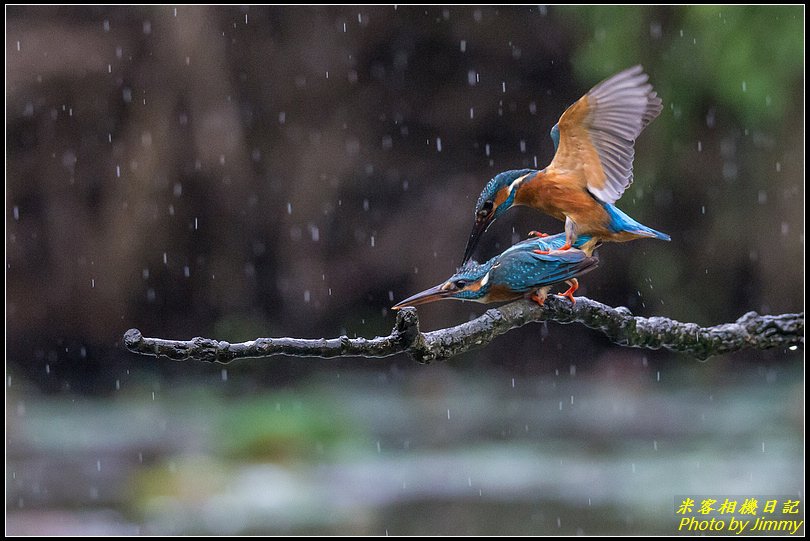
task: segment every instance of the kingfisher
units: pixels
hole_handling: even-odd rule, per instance
[[[503,172],[492,178],[481,193],[475,208],[475,222],[465,250],[463,264],[468,261],[482,234],[495,220],[513,206],[524,205],[537,209],[565,223],[565,241],[559,250],[568,250],[574,243],[577,235],[586,234],[601,241],[623,242],[640,238],[654,238],[669,241],[669,236],[639,223],[613,205],[633,181],[634,142],[643,130],[662,111],[662,101],[653,90],[641,66],[637,65],[612,76],[598,84],[565,111],[551,131],[556,153],[552,161],[544,170],[523,169]],[[541,237],[545,235],[534,231],[529,234]]]
[[[565,281],[570,287],[561,296],[566,297],[575,304],[574,292],[579,288],[577,277],[594,269],[598,263],[598,258],[592,254],[599,240],[588,235],[579,235],[570,249],[560,250],[566,241],[564,233],[542,238],[530,238],[514,245],[499,255],[482,264],[469,260],[450,278],[437,286],[416,294],[396,304],[393,310],[446,299],[466,300],[484,303],[508,301],[527,296],[542,306],[552,286]]]

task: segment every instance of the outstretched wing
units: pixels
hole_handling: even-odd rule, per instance
[[[548,169],[560,173],[578,183],[603,202],[614,203],[632,182],[633,178],[632,170],[635,140],[643,130],[662,111],[662,102],[648,82],[648,78],[640,65],[625,70],[598,84],[566,110],[555,127],[559,130],[559,142],[556,154]]]

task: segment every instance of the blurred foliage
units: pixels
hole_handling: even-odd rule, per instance
[[[575,66],[581,78],[587,81],[595,75],[606,77],[626,66],[629,59],[656,67],[651,71],[655,88],[665,88],[664,100],[689,119],[698,113],[704,99],[733,111],[745,126],[777,127],[794,102],[803,79],[804,57],[800,54],[804,41],[804,8],[800,6],[750,6],[618,7],[594,6],[588,9],[566,8],[566,12],[592,36],[574,55]]]
[[[295,461],[313,459],[315,455],[336,447],[341,443],[358,437],[357,428],[327,400],[303,400],[298,391],[283,393],[269,393],[255,399],[241,402],[237,407],[230,408],[227,414],[221,418],[222,426],[217,432],[223,452],[230,457],[278,461],[290,460]]]

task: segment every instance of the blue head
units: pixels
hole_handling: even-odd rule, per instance
[[[471,261],[466,264],[445,282],[408,298],[393,307],[395,309],[422,304],[444,299],[455,299],[482,302],[496,302],[519,298],[533,291],[574,278],[595,268],[598,262],[597,258],[576,247],[563,251],[558,250],[565,243],[565,233],[542,239],[528,239],[509,248],[499,255],[482,264]],[[576,240],[584,246],[591,241],[590,237],[584,235]],[[537,252],[537,250],[550,250],[547,254]]]
[[[491,179],[480,194],[475,209],[475,222],[464,253],[463,264],[468,261],[481,236],[492,222],[513,206],[518,189],[524,180],[536,171],[529,169],[522,169],[503,172]]]
[[[414,306],[444,299],[457,299],[483,302],[491,287],[490,272],[497,263],[498,256],[484,263],[479,264],[471,260],[446,281],[441,284],[412,296],[392,307],[398,309],[408,306]]]

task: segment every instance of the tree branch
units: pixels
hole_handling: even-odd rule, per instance
[[[522,300],[487,310],[482,316],[457,326],[424,333],[420,332],[416,309],[406,308],[398,312],[395,327],[389,336],[370,339],[341,337],[332,339],[265,338],[236,344],[199,337],[186,341],[145,338],[138,329],[129,329],[124,336],[125,346],[134,353],[167,357],[177,361],[194,360],[209,362],[228,363],[236,359],[285,355],[303,357],[384,357],[406,352],[417,362],[428,363],[434,360],[444,360],[487,344],[500,335],[531,322],[552,321],[565,324],[576,322],[602,332],[614,343],[624,346],[652,349],[664,348],[689,354],[700,359],[749,348],[764,349],[778,347],[795,349],[804,347],[804,313],[761,316],[749,311],[735,322],[709,327],[675,321],[664,317],[636,317],[625,307],[614,308],[580,296],[575,305],[556,297],[549,297],[542,307],[531,301]]]

